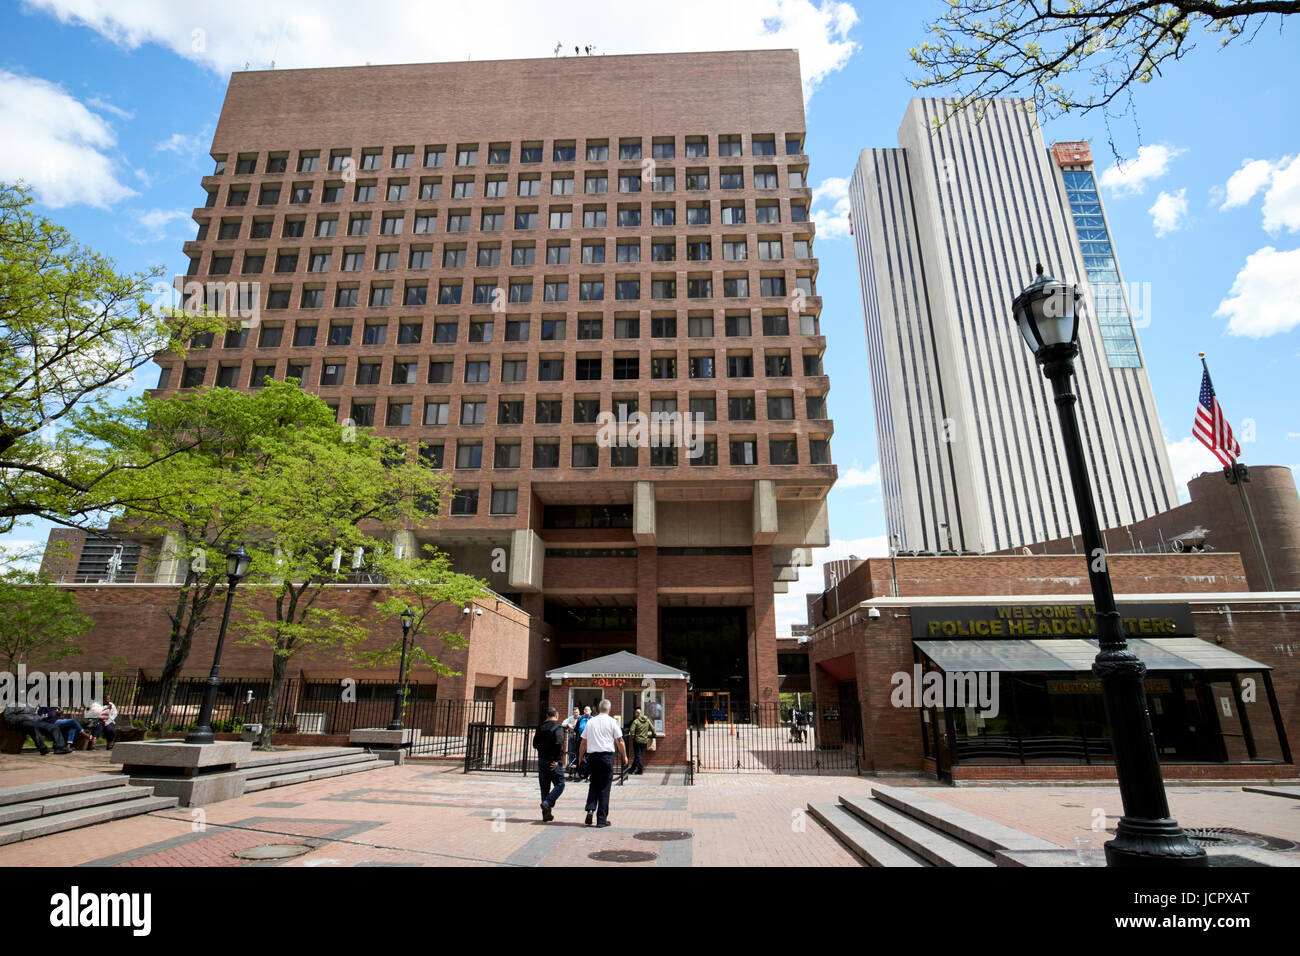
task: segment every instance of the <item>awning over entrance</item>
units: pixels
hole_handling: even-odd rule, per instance
[[[916,640],[913,644],[943,671],[1004,672],[1089,672],[1098,651],[1098,641],[1085,639],[1001,640]],[[1129,638],[1128,647],[1147,665],[1148,671],[1264,671],[1272,667],[1197,638],[1171,638],[1137,639]]]
[[[566,665],[547,671],[546,677],[553,680],[574,679],[623,678],[643,678],[689,680],[689,673],[629,652],[620,652],[575,664]]]

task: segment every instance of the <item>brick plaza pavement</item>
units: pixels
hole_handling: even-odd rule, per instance
[[[612,790],[610,829],[582,826],[585,785],[569,782],[551,824],[540,822],[537,785],[533,778],[499,774],[463,774],[458,763],[418,760],[404,765],[250,794],[198,810],[179,808],[53,835],[0,848],[0,866],[82,865],[103,866],[596,866],[857,866],[859,861],[804,812],[808,801],[834,801],[839,794],[867,796],[872,786],[928,787],[929,795],[1073,849],[1075,837],[1092,838],[1098,848],[1108,835],[1092,830],[1098,807],[1106,829],[1113,829],[1120,807],[1115,787],[942,787],[918,778],[703,773],[692,787],[669,784],[653,771]],[[1242,792],[1238,786],[1169,787],[1172,812],[1186,827],[1234,827],[1300,842],[1300,801]],[[308,853],[285,861],[250,863],[231,854],[267,844],[303,844]],[[103,761],[78,761],[84,774]],[[18,782],[4,772],[0,786]]]
[[[536,779],[504,774],[463,774],[459,765],[437,761],[415,761],[399,766],[255,793],[200,809],[179,808],[56,834],[0,848],[0,866],[81,865],[122,866],[249,866],[231,853],[263,844],[302,843],[313,847],[310,853],[276,864],[287,866],[413,865],[422,866],[559,866],[582,865],[726,866],[743,865],[858,866],[858,860],[804,812],[808,800],[833,799],[848,787],[864,792],[865,780],[854,777],[701,775],[694,788],[664,783],[663,775],[650,772],[612,789],[609,829],[583,826],[586,785],[570,782],[557,807],[555,822],[541,823]],[[627,861],[592,859],[591,854],[636,854]],[[668,840],[648,838],[665,830],[686,838]]]

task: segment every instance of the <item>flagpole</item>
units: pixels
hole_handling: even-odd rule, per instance
[[[1276,590],[1245,486],[1250,480],[1248,467],[1234,458],[1232,464],[1224,467],[1223,472],[1228,483],[1236,486],[1251,539],[1263,573],[1266,590],[1271,591]],[[1197,353],[1201,359],[1204,373],[1209,381],[1213,391],[1212,379],[1209,374],[1204,352]]]

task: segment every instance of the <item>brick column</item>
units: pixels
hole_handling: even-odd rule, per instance
[[[750,687],[751,703],[773,704],[779,700],[772,556],[772,546],[755,544],[752,549],[754,606],[753,604],[753,629],[749,637]]]
[[[654,660],[659,660],[660,648],[657,570],[657,547],[638,547],[637,552],[637,627],[636,654]]]

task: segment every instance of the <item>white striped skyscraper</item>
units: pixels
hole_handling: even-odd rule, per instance
[[[1029,101],[996,99],[935,124],[949,113],[951,100],[913,99],[899,128],[899,149],[863,149],[850,188],[888,532],[899,537],[900,549],[994,551],[1074,534],[1079,529],[1049,389],[1011,319],[1011,300],[1035,276],[1035,266],[1084,290],[1084,313],[1076,372],[1083,440],[1103,528],[1119,526],[1175,506],[1178,498],[1142,354],[1133,328],[1133,303],[1120,278],[1086,143],[1045,146]]]

